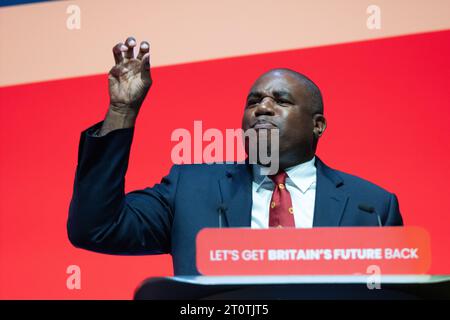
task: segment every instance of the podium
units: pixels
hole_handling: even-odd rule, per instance
[[[430,276],[428,271],[431,264],[430,239],[426,230],[416,227],[346,227],[348,228],[279,229],[275,228],[263,229],[236,228],[218,229],[204,229],[199,232],[196,241],[196,264],[201,276],[183,276],[152,278],[143,282],[135,292],[134,299],[180,299],[185,300],[210,299],[233,300],[320,299],[450,299],[450,276]]]
[[[391,275],[381,276],[381,289],[369,289],[367,285],[367,275],[319,275],[307,276],[192,276],[158,277],[145,280],[136,290],[134,296],[134,300],[266,300],[285,300],[340,299],[366,300],[397,299],[402,300],[409,299],[450,299],[450,276],[412,275]]]

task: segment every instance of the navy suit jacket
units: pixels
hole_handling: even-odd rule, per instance
[[[125,178],[134,128],[115,130],[102,137],[96,137],[91,134],[102,124],[98,123],[81,134],[77,168],[67,227],[70,241],[77,247],[103,253],[133,255],[170,253],[173,258],[174,273],[178,275],[191,275],[198,274],[195,264],[195,238],[200,229],[207,227],[251,227],[252,192],[252,174],[250,164],[216,164],[174,165],[169,174],[153,187],[124,194]],[[403,225],[396,196],[373,184],[360,178],[332,169],[316,157],[317,177],[317,184],[313,227],[330,226],[378,226],[377,216],[363,211],[359,208],[360,204],[373,206],[380,216],[383,225],[388,226]]]

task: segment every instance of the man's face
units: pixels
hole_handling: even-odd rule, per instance
[[[247,98],[246,105],[243,117],[242,126],[244,131],[252,128],[256,130],[277,128],[279,131],[279,153],[280,165],[284,167],[308,160],[314,153],[314,124],[312,112],[308,104],[309,100],[307,89],[303,83],[294,75],[284,71],[272,71],[260,77],[253,85]]]

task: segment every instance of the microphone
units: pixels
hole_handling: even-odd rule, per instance
[[[227,208],[225,204],[221,203],[218,208],[219,216],[219,228],[222,228],[224,224],[223,222],[225,222],[225,218],[224,215],[228,208]]]
[[[377,218],[378,226],[381,227],[382,227],[382,224],[380,216],[373,206],[370,206],[366,204],[359,204],[358,207],[361,210],[371,214],[375,213]]]

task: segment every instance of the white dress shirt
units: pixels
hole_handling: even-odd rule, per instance
[[[286,183],[286,187],[291,196],[294,213],[295,224],[296,228],[311,228],[313,223],[316,189],[316,177],[315,156],[310,161],[291,167],[285,170],[287,174]],[[273,181],[267,176],[261,175],[259,165],[253,165],[252,201],[253,200],[251,216],[251,228],[268,228],[269,224],[269,207],[274,187]]]

